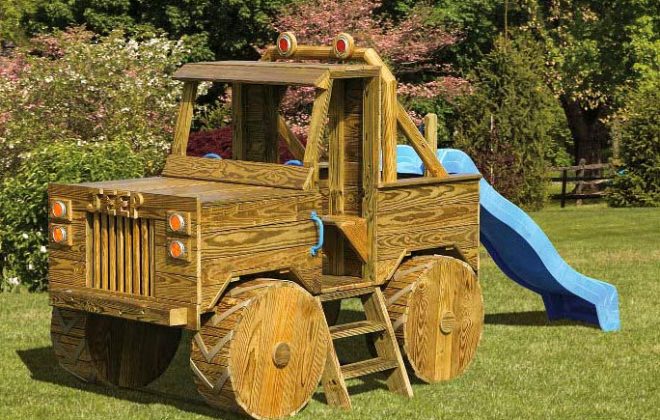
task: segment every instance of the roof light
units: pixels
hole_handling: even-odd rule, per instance
[[[279,54],[285,57],[289,57],[293,55],[297,48],[297,41],[295,35],[291,32],[282,32],[278,37],[277,42],[277,46]]]
[[[333,49],[334,53],[338,58],[343,60],[351,57],[354,51],[355,42],[352,36],[346,33],[341,33],[335,37],[333,41]]]
[[[168,253],[172,258],[179,259],[184,258],[186,254],[186,248],[183,242],[178,240],[173,240],[169,242],[168,249]]]
[[[67,215],[68,211],[66,203],[60,200],[57,200],[52,202],[51,207],[51,215],[56,218],[65,218]]]
[[[50,237],[53,242],[59,244],[68,242],[67,241],[67,231],[65,227],[61,226],[53,226],[50,233]]]

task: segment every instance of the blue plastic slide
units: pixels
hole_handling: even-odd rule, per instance
[[[541,295],[549,319],[571,319],[595,324],[605,331],[614,331],[620,328],[617,290],[613,285],[579,274],[563,260],[541,228],[522,210],[499,194],[486,180],[482,179],[480,183],[480,240],[500,269],[510,278],[519,284]],[[457,174],[468,174],[479,173],[477,168],[469,156],[460,150],[450,149],[440,149],[436,154],[448,173]],[[406,158],[398,168],[399,173],[423,174],[424,170],[421,160],[415,161],[411,153],[410,146],[399,146],[398,155]]]

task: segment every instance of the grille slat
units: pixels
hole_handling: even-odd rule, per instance
[[[155,239],[154,222],[149,219],[132,219],[121,216],[112,216],[98,213],[88,214],[88,227],[90,242],[88,246],[91,251],[88,258],[88,278],[90,287],[97,289],[143,296],[153,296],[153,281],[155,261]]]

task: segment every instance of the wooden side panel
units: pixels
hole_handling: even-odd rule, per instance
[[[195,179],[261,186],[278,187],[292,189],[306,190],[310,188],[313,171],[313,168],[281,165],[268,163],[228,160],[220,160],[191,157],[172,156],[168,157],[163,174],[170,177]]]
[[[378,258],[382,261],[399,258],[403,251],[410,252],[455,247],[468,261],[474,269],[478,270],[479,220],[479,201],[478,180],[450,183],[407,185],[397,188],[379,189],[378,200]]]

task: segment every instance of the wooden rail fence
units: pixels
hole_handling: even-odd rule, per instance
[[[552,182],[561,182],[561,193],[553,195],[553,198],[561,200],[561,207],[564,208],[567,199],[575,199],[577,205],[581,205],[583,199],[589,199],[602,198],[605,193],[605,187],[613,177],[612,165],[608,163],[588,164],[582,158],[577,166],[554,167],[550,169],[553,172],[560,172],[560,176],[551,178]],[[571,192],[567,192],[567,183],[575,183],[575,187]],[[573,172],[573,176],[569,176],[569,172]]]

